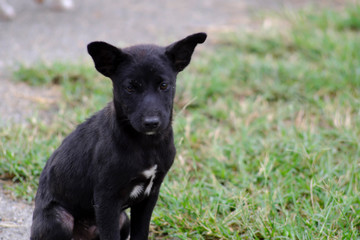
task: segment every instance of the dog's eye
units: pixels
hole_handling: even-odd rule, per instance
[[[135,92],[135,90],[134,86],[130,85],[125,88],[127,92],[128,92],[130,93]]]
[[[163,82],[163,83],[160,84],[160,90],[164,90],[168,89],[168,84]]]

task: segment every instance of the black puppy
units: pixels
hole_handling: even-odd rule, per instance
[[[96,69],[105,76],[111,78],[113,85],[113,101],[103,109],[81,124],[67,137],[48,160],[40,177],[39,186],[36,196],[31,233],[31,240],[73,240],[88,239],[114,240],[125,239],[147,239],[151,215],[159,194],[160,186],[174,159],[175,149],[173,140],[172,121],[173,102],[175,91],[176,75],[189,64],[196,45],[205,42],[206,33],[196,33],[166,47],[161,47],[154,45],[139,45],[122,49],[117,48],[104,42],[93,42],[88,45],[88,51],[94,61]],[[131,207],[131,218],[130,222],[124,210]]]

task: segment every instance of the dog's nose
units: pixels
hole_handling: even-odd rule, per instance
[[[144,127],[148,130],[154,130],[159,127],[160,123],[160,118],[157,116],[153,116],[149,117],[145,117],[143,123]]]

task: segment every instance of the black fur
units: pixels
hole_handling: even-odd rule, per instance
[[[88,45],[88,51],[94,61],[97,70],[113,81],[113,101],[100,111],[78,126],[75,131],[65,138],[59,148],[55,151],[47,162],[40,177],[39,186],[36,197],[31,232],[31,240],[70,240],[91,239],[112,240],[125,239],[130,235],[131,240],[148,238],[150,218],[158,197],[160,186],[174,159],[175,153],[171,123],[174,94],[177,74],[188,65],[196,45],[205,41],[206,33],[196,33],[165,48],[154,45],[139,45],[123,49],[119,49],[104,42],[93,42]],[[123,210],[130,208],[131,217],[130,221]],[[136,192],[136,185],[141,189]],[[149,169],[149,173],[143,172]]]

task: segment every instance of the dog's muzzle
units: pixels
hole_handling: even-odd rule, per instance
[[[145,129],[145,133],[148,135],[152,135],[156,133],[160,126],[160,117],[156,116],[149,116],[144,118],[142,122],[143,128]]]

